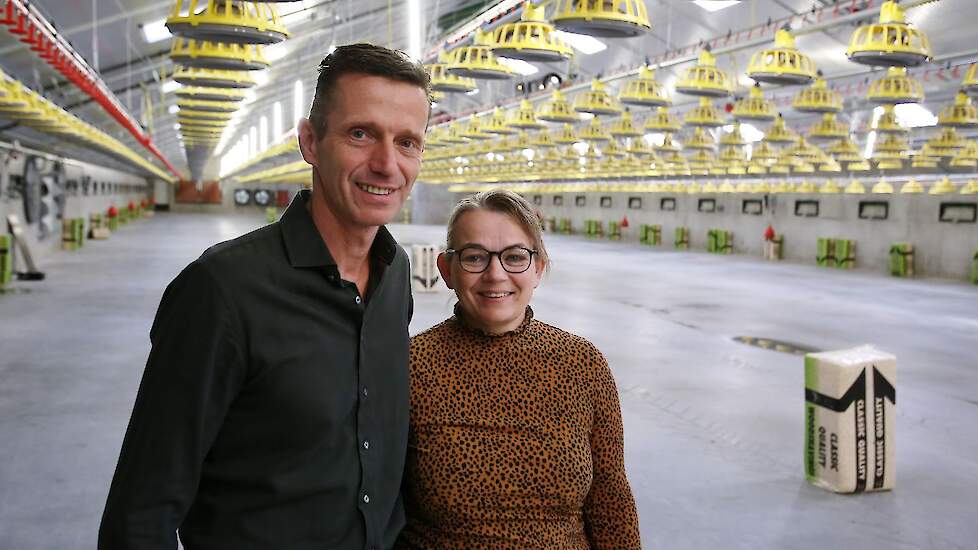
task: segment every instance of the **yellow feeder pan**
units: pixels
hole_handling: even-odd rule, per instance
[[[839,141],[834,145],[825,151],[834,157],[838,162],[857,162],[862,160],[862,156],[857,145],[847,136]]]
[[[755,53],[752,57],[747,70],[747,76],[758,82],[784,86],[808,84],[816,78],[816,66],[810,57],[798,51],[793,35],[786,29],[782,29],[776,32],[775,41],[775,47]]]
[[[482,131],[493,134],[504,135],[508,135],[516,133],[516,129],[509,127],[505,114],[499,107],[495,108],[489,121],[482,127]]]
[[[653,151],[644,138],[637,138],[636,139],[632,139],[626,149],[628,153],[636,157],[642,158],[653,155]]]
[[[178,0],[170,16],[166,19],[165,26],[173,35],[191,39],[218,42],[256,44],[271,44],[283,41],[289,37],[289,33],[279,19],[276,9],[272,5],[242,0]]]
[[[713,150],[716,146],[716,142],[713,137],[704,130],[705,129],[701,127],[695,129],[693,136],[686,141],[686,148],[696,150]]]
[[[607,144],[600,149],[600,154],[605,157],[621,158],[627,156],[627,152],[614,140],[609,140]]]
[[[873,130],[882,134],[905,134],[909,133],[909,129],[899,124],[893,105],[883,105],[884,111],[879,118]]]
[[[493,138],[494,135],[482,131],[481,126],[481,122],[478,116],[474,115],[469,120],[465,127],[461,130],[460,134],[461,136],[470,140],[485,140]]]
[[[553,62],[562,61],[573,56],[572,48],[557,37],[554,26],[545,19],[545,6],[535,6],[527,1],[523,6],[520,21],[501,25],[492,31],[493,43],[492,49],[495,55],[532,62]]]
[[[462,93],[469,92],[477,88],[477,84],[475,80],[448,73],[446,63],[437,63],[427,66],[430,77],[431,87],[434,91],[450,93]],[[439,57],[442,61],[447,57],[443,52]]]
[[[840,193],[843,191],[838,184],[832,179],[829,179],[824,182],[824,184],[818,188],[818,192],[827,194],[832,193]]]
[[[826,81],[819,77],[812,86],[801,91],[794,97],[792,105],[794,109],[801,112],[812,113],[841,112],[843,105],[842,98],[840,94],[828,88]]]
[[[622,106],[605,90],[605,85],[595,78],[591,84],[591,89],[581,93],[576,96],[573,107],[575,111],[583,113],[590,113],[594,115],[616,115],[622,113]]]
[[[218,120],[195,119],[185,118],[177,118],[177,123],[186,128],[197,126],[215,126],[223,128],[228,125],[228,121]]]
[[[790,193],[795,192],[795,188],[785,180],[781,180],[769,188],[770,192],[775,193]]]
[[[818,165],[817,171],[821,173],[838,173],[842,172],[842,167],[838,162],[833,159],[829,159]]]
[[[889,183],[882,179],[880,179],[879,182],[874,185],[871,190],[871,193],[876,194],[893,194],[894,190],[893,186]]]
[[[574,123],[580,120],[578,113],[574,111],[570,104],[559,90],[555,89],[550,100],[544,102],[538,110],[536,115],[538,119],[548,122],[561,123]]]
[[[768,173],[768,169],[766,165],[761,163],[752,163],[748,164],[747,173],[751,175],[765,175]]]
[[[727,97],[732,94],[733,84],[727,73],[716,67],[716,59],[710,52],[708,47],[700,53],[698,64],[686,70],[676,84],[676,91],[683,94],[713,98]]]
[[[877,142],[874,148],[877,153],[889,153],[891,158],[901,158],[907,155],[909,148],[909,144],[905,136],[897,134],[887,134],[884,138]]]
[[[260,70],[267,68],[269,64],[262,51],[262,46],[250,44],[237,44],[218,42],[192,40],[178,37],[173,40],[170,57],[174,62],[187,67],[219,70],[240,71]]]
[[[961,86],[961,90],[973,96],[978,94],[978,63],[972,63],[967,71]]]
[[[848,49],[846,53],[850,61],[871,66],[915,67],[932,60],[930,44],[925,34],[907,24],[904,12],[895,1],[887,0],[881,7],[879,22],[859,27],[852,35]]]
[[[768,171],[772,174],[776,174],[785,175],[790,173],[792,168],[791,164],[780,163],[772,165]]]
[[[759,85],[755,84],[751,89],[748,97],[735,102],[732,113],[734,119],[740,121],[746,121],[769,122],[774,120],[777,115],[773,104],[768,100],[764,96]]]
[[[181,99],[178,100],[177,104],[180,109],[190,109],[200,111],[204,111],[220,113],[233,113],[239,109],[239,104],[232,102],[212,101],[193,99]]]
[[[245,99],[247,92],[241,89],[194,86],[185,86],[176,90],[176,94],[178,98],[185,99],[222,102],[239,102]]]
[[[844,188],[844,193],[849,194],[865,194],[866,192],[865,186],[857,179],[852,179],[850,183]]]
[[[594,118],[589,125],[579,132],[579,136],[580,140],[600,142],[605,141],[611,141],[611,135],[602,128],[599,119]]]
[[[494,44],[491,34],[476,29],[474,44],[470,46],[459,47],[449,53],[446,65],[446,71],[450,74],[467,78],[491,80],[504,80],[515,76],[515,71],[497,60],[491,48]]]
[[[849,126],[837,120],[837,114],[830,112],[824,114],[822,120],[813,125],[809,130],[808,135],[809,139],[822,140],[836,140],[848,137],[849,133]]]
[[[955,127],[947,126],[942,129],[941,133],[927,142],[925,146],[934,156],[947,157],[951,157],[955,156],[958,150],[965,146],[965,141],[958,137]]]
[[[639,71],[637,78],[628,81],[619,95],[619,100],[622,104],[643,107],[658,107],[671,105],[672,101],[668,96],[664,86],[654,79],[655,71],[647,66],[642,66]]]
[[[947,176],[946,176],[940,180],[929,189],[928,194],[932,195],[951,194],[956,193],[957,189]]]
[[[572,144],[580,141],[573,127],[569,124],[564,124],[562,128],[553,136],[554,141],[559,144]]]
[[[173,80],[186,86],[196,86],[214,88],[243,89],[252,88],[257,84],[252,75],[247,71],[240,71],[220,70],[182,67],[174,73]]]
[[[914,179],[912,178],[901,187],[899,193],[904,194],[920,194],[924,193],[924,189],[922,185]]]
[[[978,168],[978,158],[968,155],[958,155],[952,159],[949,166],[953,169],[958,170],[963,170],[972,171]]]
[[[659,107],[656,113],[647,118],[644,125],[644,130],[652,132],[662,132],[666,133],[678,131],[681,127],[681,122],[677,116],[670,114],[666,107]]]
[[[608,38],[625,38],[638,36],[650,30],[651,26],[644,0],[619,0],[595,2],[583,2],[579,0],[556,0],[556,5],[552,18],[554,25],[559,29],[568,32]]]
[[[872,168],[870,164],[867,160],[863,160],[856,162],[851,162],[847,164],[846,169],[849,172],[866,172],[871,170]]]
[[[815,168],[812,164],[807,162],[802,161],[797,163],[792,167],[792,171],[796,173],[803,174],[812,174],[816,172]]]
[[[689,194],[697,194],[703,192],[703,185],[695,181],[693,181],[688,183],[685,187],[685,192]]]
[[[772,186],[766,181],[763,180],[753,184],[753,193],[769,193],[773,191]]]
[[[611,124],[609,131],[612,136],[618,138],[625,138],[641,136],[643,133],[633,125],[631,114],[627,110],[622,113],[622,116]]]
[[[713,105],[710,99],[706,97],[701,97],[699,106],[687,112],[684,118],[684,125],[697,127],[718,127],[725,125],[725,115],[723,111]]]
[[[539,131],[530,136],[530,142],[531,148],[540,149],[553,149],[557,145],[552,136],[546,131]]]
[[[540,129],[546,125],[536,119],[536,115],[531,102],[527,99],[521,100],[519,108],[515,111],[514,116],[508,121],[508,126],[522,130],[529,130]]]
[[[219,120],[228,121],[232,118],[233,113],[228,113],[209,111],[196,110],[181,108],[178,112],[178,116],[183,117],[197,119]]]
[[[871,83],[866,97],[871,101],[880,104],[891,104],[918,103],[923,101],[925,97],[923,85],[918,81],[908,76],[906,67],[892,67],[887,71],[887,76]]]
[[[714,181],[711,180],[702,185],[702,193],[715,193],[719,192],[719,188]]]
[[[763,141],[753,146],[751,156],[751,161],[755,161],[767,164],[776,160],[778,155],[778,154],[769,143]]]
[[[939,125],[958,128],[973,128],[978,127],[978,111],[967,94],[962,92],[957,94],[954,104],[945,108],[939,115]]]
[[[714,164],[716,161],[716,157],[706,150],[700,149],[686,159],[689,164],[704,165],[708,166]],[[687,149],[691,148],[687,144]]]
[[[728,181],[730,180],[725,180],[718,188],[718,192],[723,193],[733,193],[737,191],[733,184]]]
[[[903,167],[903,162],[899,159],[894,159],[888,158],[877,161],[877,168],[882,171],[891,170],[901,170]]]
[[[673,139],[672,134],[666,132],[662,144],[654,148],[656,152],[661,154],[668,153],[675,155],[681,150],[681,145]]]
[[[911,165],[914,169],[925,169],[930,170],[939,168],[940,159],[936,157],[918,155],[913,158]]]
[[[738,182],[735,187],[735,192],[742,193],[751,193],[755,192],[751,185],[746,182]]]
[[[727,175],[737,176],[741,176],[746,175],[747,172],[745,166],[742,164],[738,163],[736,164],[732,164],[727,170]]]
[[[969,195],[978,194],[978,181],[974,180],[970,180],[968,183],[961,188],[960,193],[961,194]]]
[[[454,121],[449,124],[443,137],[444,141],[450,144],[463,144],[469,141],[462,136],[462,127],[458,121]]]
[[[741,148],[747,144],[742,135],[741,126],[739,122],[735,122],[732,126],[731,132],[723,132],[720,141],[720,145],[726,147],[734,147]]]
[[[798,135],[792,130],[787,127],[782,116],[779,114],[774,123],[765,134],[764,140],[769,143],[782,144],[794,144],[799,140]]]

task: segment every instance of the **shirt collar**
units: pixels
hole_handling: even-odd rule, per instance
[[[290,263],[294,267],[336,266],[336,263],[317,229],[307,206],[311,196],[311,190],[305,189],[298,192],[282,217],[280,223],[286,250]],[[393,262],[398,244],[385,227],[381,225],[371,247],[371,256],[389,265]]]

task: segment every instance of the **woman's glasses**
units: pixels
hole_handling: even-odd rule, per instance
[[[490,251],[480,247],[466,247],[460,250],[450,249],[446,250],[446,254],[456,256],[462,268],[466,271],[472,273],[482,273],[487,269],[493,256],[497,256],[504,270],[515,274],[522,273],[528,270],[532,262],[532,258],[536,251],[520,246],[513,246],[500,251]]]

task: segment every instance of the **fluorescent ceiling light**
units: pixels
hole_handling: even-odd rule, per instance
[[[407,0],[407,8],[406,29],[408,40],[407,54],[414,59],[421,59],[422,53],[422,40],[421,35],[422,29],[420,0]]]
[[[269,72],[266,68],[266,70],[254,71],[253,70],[252,75],[256,83],[256,86],[261,87],[268,83],[270,79]]]
[[[705,10],[710,12],[714,12],[739,4],[741,0],[693,0],[693,3]]]
[[[603,42],[591,36],[573,33],[557,30],[554,34],[561,40],[567,43],[583,54],[590,55],[607,49],[607,45]]]
[[[174,114],[178,113],[179,109],[178,105],[174,104],[175,105],[171,105],[168,109],[169,114]]]
[[[178,89],[179,89],[183,86],[179,83],[173,80],[166,80],[162,85],[161,90],[163,94],[171,93]]]
[[[741,123],[740,128],[740,136],[748,143],[760,142],[764,137],[764,133],[755,126],[748,123]],[[728,133],[732,133],[734,126],[732,125],[727,125],[722,127],[723,132]]]
[[[274,62],[284,58],[288,52],[288,49],[285,42],[280,42],[278,43],[264,47],[263,54],[267,61]]]
[[[583,120],[588,120],[593,119],[595,115],[593,113],[587,112],[579,112],[578,114],[580,119]]]
[[[535,66],[525,61],[503,57],[497,57],[496,59],[502,64],[512,69],[521,75],[526,76],[532,75],[540,71],[536,66]]]
[[[307,5],[307,1],[302,1],[289,3],[279,9],[279,22],[287,27],[307,20],[312,18],[316,11]]]
[[[165,26],[166,18],[163,18],[145,23],[140,26],[144,39],[148,43],[155,43],[172,37],[172,35]]]
[[[479,89],[477,88],[474,89],[464,93],[467,94],[465,95],[471,96],[475,95],[479,93]]]

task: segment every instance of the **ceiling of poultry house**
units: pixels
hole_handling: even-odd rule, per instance
[[[881,0],[746,0],[722,3],[684,0],[645,0],[652,30],[636,38],[600,39],[606,48],[590,55],[577,51],[570,61],[534,64],[537,72],[501,82],[480,81],[478,94],[450,94],[435,110],[436,121],[488,110],[496,105],[512,105],[530,91],[533,97],[544,97],[549,91],[535,91],[543,77],[556,73],[566,86],[585,86],[593,78],[627,74],[646,62],[663,66],[655,76],[671,88],[678,73],[690,65],[702,43],[709,43],[717,54],[718,66],[736,77],[736,95],[746,95],[752,83],[744,74],[752,53],[773,43],[773,31],[785,23],[797,31],[797,48],[812,58],[832,87],[842,93],[846,106],[841,118],[864,128],[872,106],[863,100],[867,85],[884,71],[848,61],[844,52],[855,27],[877,18]],[[150,42],[144,30],[168,17],[175,3],[146,0],[35,0],[30,3],[102,78],[127,111],[144,127],[163,156],[186,178],[191,172],[176,126],[176,94],[166,87],[176,67],[169,57],[172,37]],[[306,0],[275,4],[292,36],[276,48],[275,59],[258,79],[259,83],[244,107],[237,112],[216,149],[209,154],[202,172],[204,180],[217,177],[220,156],[265,117],[270,121],[277,102],[283,111],[285,132],[294,120],[293,104],[296,81],[303,82],[305,109],[311,98],[318,63],[334,45],[366,41],[408,50],[408,0]],[[978,60],[978,43],[969,24],[952,23],[978,21],[978,3],[973,0],[937,0],[925,3],[905,0],[908,20],[929,36],[935,61],[910,71],[925,84],[927,99],[923,106],[935,114],[952,100],[968,63]],[[0,69],[84,121],[98,127],[162,168],[161,164],[97,103],[40,58],[19,36],[0,29]],[[489,25],[516,19],[520,3],[460,0],[417,0],[421,5],[422,49],[429,63],[457,28],[500,3],[509,13]],[[122,162],[70,142],[59,142],[20,124],[0,124],[0,141],[18,140],[34,147],[102,164],[124,166]],[[782,107],[789,124],[802,130],[818,115],[805,115]],[[765,92],[781,105],[799,89],[765,86]],[[676,112],[695,106],[695,98],[674,94]],[[614,92],[624,80],[610,82]],[[753,45],[764,38],[769,44]],[[720,4],[730,5],[712,12]]]

